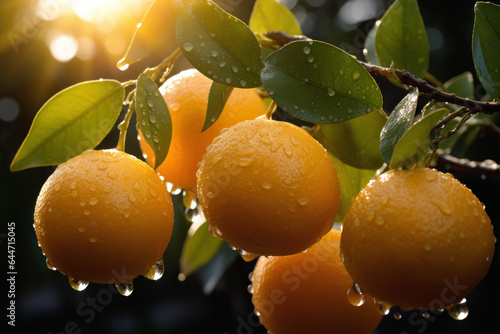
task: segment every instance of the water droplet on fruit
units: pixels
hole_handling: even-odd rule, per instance
[[[91,199],[90,197],[89,203],[92,207],[93,206],[97,204],[98,203],[98,199],[94,197],[92,197]]]
[[[446,309],[451,317],[456,320],[462,320],[466,318],[468,316],[469,310],[466,299],[464,298],[458,303]]]
[[[240,249],[238,249],[238,252],[241,257],[245,262],[249,262],[259,257],[259,255],[254,253],[248,252],[244,250]]]
[[[86,215],[90,215],[90,210],[84,210],[84,214]]]
[[[153,265],[148,271],[147,273],[143,275],[146,278],[152,280],[157,280],[159,279],[163,276],[164,272],[164,268],[165,270],[163,259],[161,259],[156,262]]]
[[[253,162],[253,159],[247,158],[240,158],[238,162],[239,165],[243,167],[248,166]]]
[[[395,314],[394,312],[393,318],[396,320],[400,320],[402,317],[401,313],[397,312]]]
[[[77,185],[78,184],[74,181],[70,183],[69,188],[73,190],[74,189],[75,189]]]
[[[293,156],[293,149],[289,146],[284,146],[283,149],[284,152],[287,157],[290,158]]]
[[[438,175],[437,173],[433,173],[429,172],[425,175],[425,179],[430,182],[431,182],[437,179]]]
[[[378,215],[375,219],[375,223],[379,226],[382,226],[383,225],[385,221],[383,220],[385,219],[379,216]]]
[[[92,243],[96,243],[98,241],[97,237],[93,236],[91,236],[90,238],[89,236],[89,241]]]
[[[428,242],[424,245],[424,249],[427,251],[430,251],[432,248],[432,246],[430,242]]]
[[[375,299],[375,303],[377,304],[377,309],[380,314],[386,316],[384,315],[388,315],[390,313],[390,309],[392,306],[391,304],[384,302],[376,300]]]
[[[51,264],[49,260],[47,258],[46,260],[46,264],[47,268],[54,271],[58,269],[57,268]]]
[[[108,178],[113,179],[115,179],[119,176],[114,172],[111,171],[107,173]]]
[[[124,296],[128,296],[132,294],[134,287],[133,282],[131,281],[129,282],[125,282],[115,283],[115,286],[119,293]]]
[[[97,166],[98,169],[101,170],[106,170],[108,168],[108,164],[104,163],[105,162],[100,162]]]
[[[220,238],[222,235],[221,231],[216,227],[211,224],[209,224],[209,232],[212,236]]]
[[[436,199],[432,198],[431,199],[431,203],[437,207],[443,214],[447,215],[451,215],[453,211],[451,207],[440,201]]]
[[[309,199],[308,198],[304,196],[305,197],[299,197],[297,200],[299,204],[303,206],[307,204],[309,201]]]
[[[348,289],[347,294],[347,298],[350,304],[354,306],[360,306],[364,304],[366,300],[366,296],[362,293],[358,285],[359,284],[357,284],[353,282],[352,286]]]
[[[193,44],[189,43],[185,43],[184,46],[184,50],[188,52],[191,52],[194,48]]]
[[[134,203],[137,199],[134,194],[130,192],[128,195],[128,198],[130,202]]]
[[[253,284],[249,284],[247,287],[247,291],[251,294],[252,294],[254,293]]]
[[[253,271],[249,273],[248,276],[249,281],[251,281],[252,283],[253,279]]]
[[[383,197],[380,201],[380,204],[383,206],[387,205],[389,201],[389,197],[385,196],[387,197]]]
[[[265,189],[271,189],[273,185],[272,183],[268,182],[264,182],[260,185]]]
[[[88,286],[89,282],[76,279],[68,277],[70,285],[73,289],[78,291],[82,291]]]

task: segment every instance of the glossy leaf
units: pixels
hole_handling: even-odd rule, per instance
[[[338,174],[341,192],[341,202],[337,214],[336,221],[343,221],[353,201],[359,192],[370,180],[376,174],[376,169],[360,169],[344,163],[332,155],[330,157],[334,163]]]
[[[474,99],[474,81],[472,73],[467,71],[450,79],[442,85],[446,92],[455,94],[458,96],[470,99]]]
[[[414,89],[402,99],[393,111],[382,130],[380,136],[380,150],[384,160],[388,164],[392,163],[391,162],[394,150],[398,142],[405,133],[412,125],[417,105],[418,97],[418,89]]]
[[[154,0],[151,4],[135,31],[124,57],[118,62],[117,67],[123,70],[127,69],[130,64],[134,63],[147,56],[160,45],[169,47],[165,52],[168,54],[174,51],[177,46],[175,42],[175,21],[179,5],[179,0]]]
[[[323,42],[313,41],[297,41],[288,44],[271,54],[265,61],[265,66],[261,74],[262,83],[273,100],[286,111],[296,117],[314,123],[330,124],[343,122],[382,108],[382,96],[378,86],[373,78],[358,61],[344,51],[332,45]]]
[[[263,66],[260,56],[261,52],[259,44],[255,36],[246,24],[224,11],[213,2],[206,0],[193,0],[177,19],[177,42],[187,60],[202,73],[216,82],[235,87],[248,88],[260,86],[260,72]]]
[[[201,131],[203,132],[216,122],[222,112],[225,105],[233,89],[233,87],[225,85],[215,82],[213,82],[210,89],[208,100],[207,110],[203,127]]]
[[[375,38],[378,27],[381,21],[377,21],[368,33],[366,37],[364,45],[363,54],[365,57],[366,61],[372,64],[376,65],[380,65],[376,54],[375,45]]]
[[[205,222],[198,224],[193,223],[190,228],[184,243],[180,259],[180,270],[186,277],[197,269],[209,262],[217,253],[223,242],[221,239],[213,236],[209,233],[209,224],[206,220]]]
[[[167,156],[171,140],[172,132],[172,122],[167,105],[162,95],[153,80],[147,75],[143,73],[139,76],[137,83],[137,88],[135,100],[136,106],[137,121],[139,129],[148,145],[153,149],[155,156],[155,169],[162,163]]]
[[[339,160],[346,164],[357,168],[372,169],[378,169],[384,162],[380,152],[380,133],[388,117],[378,111],[375,111],[342,123],[327,125],[321,125],[318,132],[314,136],[323,146]]]
[[[121,111],[125,92],[120,82],[113,80],[99,80],[83,82],[62,90],[47,101],[38,112],[34,119],[28,134],[14,158],[11,165],[11,170],[20,170],[33,167],[59,164],[81,153],[98,145],[113,127]]]
[[[481,83],[486,91],[495,99],[500,100],[500,10],[500,6],[492,3],[481,2],[477,2],[475,6],[475,20],[473,32],[472,50],[475,69]]]
[[[377,30],[375,38],[375,49],[380,65],[384,67],[390,67],[393,61],[396,68],[406,70],[422,78],[427,70],[429,62],[429,43],[424,24],[416,0],[396,0],[387,11],[382,18]]]
[[[274,0],[256,0],[253,10],[250,17],[249,24],[250,29],[256,34],[262,34],[271,31],[281,31],[291,35],[301,35],[302,33],[299,23],[291,11],[290,11],[282,4]]]
[[[436,124],[450,112],[447,109],[443,108],[434,111],[430,113],[410,127],[401,138],[396,145],[394,151],[389,167],[393,169],[400,167],[406,168],[410,168],[426,159],[429,155],[431,151],[430,146],[431,140],[430,135],[431,131]]]

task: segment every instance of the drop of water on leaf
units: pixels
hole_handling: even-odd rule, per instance
[[[128,296],[131,295],[134,289],[134,286],[132,281],[128,282],[125,282],[115,283],[115,286],[119,293],[124,296]]]
[[[226,62],[224,61],[222,61],[219,63],[219,67],[223,68],[224,66],[225,68]]]
[[[163,276],[164,272],[164,268],[165,270],[163,259],[161,259],[156,262],[153,265],[146,274],[142,275],[146,278],[152,280],[156,280],[160,279]]]
[[[214,50],[212,50],[210,54],[211,54],[211,56],[215,58],[216,57],[218,56],[218,51]]]
[[[310,55],[307,57],[307,61],[310,63],[312,63],[314,60],[314,56]]]
[[[233,72],[236,73],[239,71],[238,67],[236,65],[232,65],[232,67],[231,67]]]
[[[360,77],[360,73],[358,71],[354,71],[356,72],[353,72],[352,77],[353,80],[358,80]]]
[[[73,289],[78,291],[82,291],[88,286],[89,282],[76,279],[72,278],[68,278],[69,280],[70,285]]]
[[[335,95],[336,93],[336,91],[331,88],[328,88],[328,95],[331,97]]]
[[[311,48],[307,46],[303,48],[303,52],[307,55],[311,52]]]
[[[184,46],[184,50],[188,52],[191,52],[194,48],[193,44],[189,43],[185,43]]]
[[[240,82],[240,84],[242,87],[246,87],[247,84],[245,80],[241,79]]]
[[[157,121],[155,116],[153,115],[149,115],[149,121],[154,124],[157,122],[155,121]]]
[[[231,77],[230,79],[229,77],[225,79],[225,81],[228,85],[229,84],[232,82]]]
[[[154,104],[153,105],[153,101],[149,100],[148,99],[147,103],[150,108],[153,108]]]

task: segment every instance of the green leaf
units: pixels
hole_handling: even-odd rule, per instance
[[[430,113],[411,126],[401,138],[395,146],[393,155],[389,166],[392,170],[401,167],[406,168],[410,168],[426,159],[429,155],[431,151],[430,146],[431,141],[430,134],[434,126],[444,117],[450,112],[445,108],[441,108]]]
[[[428,69],[429,59],[429,43],[424,24],[416,0],[396,0],[387,11],[382,18],[377,30],[375,38],[375,49],[380,65],[384,67],[390,67],[393,61],[397,69],[404,69],[422,78]]]
[[[208,100],[207,110],[206,115],[205,121],[201,132],[203,132],[216,122],[222,112],[225,105],[233,89],[233,87],[225,85],[215,82],[213,82],[210,89]]]
[[[380,152],[379,143],[380,145],[380,134],[383,127],[387,120],[387,116],[379,111],[374,111],[346,122],[329,125],[321,125],[318,131],[313,135],[323,146],[339,160],[346,164],[357,168],[372,169],[378,169],[384,162]]]
[[[172,123],[168,108],[164,99],[153,80],[147,75],[143,73],[138,77],[136,95],[135,99],[136,107],[137,122],[139,129],[148,145],[153,149],[155,156],[155,170],[164,160],[168,153],[172,135]]]
[[[80,83],[62,90],[47,101],[38,112],[34,119],[28,134],[12,161],[11,170],[20,170],[32,167],[60,164],[81,153],[98,145],[113,127],[121,111],[125,92],[120,82],[113,80],[99,80]]]
[[[375,38],[380,21],[377,21],[368,33],[365,40],[363,53],[367,62],[368,62],[375,65],[380,65],[377,56],[375,48]]]
[[[206,221],[200,224],[193,223],[190,228],[184,243],[180,259],[180,271],[186,276],[188,276],[197,269],[209,262],[217,253],[223,242],[221,239],[213,236],[209,233],[209,223]]]
[[[166,54],[169,54],[175,50],[177,46],[175,42],[175,22],[178,9],[176,4],[176,0],[154,0],[151,4],[135,31],[124,57],[117,63],[117,67],[123,70],[127,69],[129,65],[136,62],[150,54],[153,50],[158,49],[158,46],[167,47]]]
[[[418,89],[414,89],[402,99],[390,115],[380,134],[380,148],[384,161],[388,164],[390,164],[394,150],[398,142],[404,134],[412,125],[417,105],[418,97]]]
[[[250,29],[256,34],[262,34],[271,31],[281,31],[290,35],[301,35],[302,33],[299,23],[291,11],[290,11],[282,4],[273,0],[257,0],[252,11],[249,22]]]
[[[202,73],[216,82],[235,87],[248,88],[261,86],[260,77],[260,72],[263,66],[260,55],[261,51],[260,46],[255,36],[246,24],[224,11],[213,2],[206,0],[193,0],[187,8],[179,16],[177,20],[177,42],[188,61]]]
[[[472,49],[475,68],[480,81],[486,91],[494,98],[500,100],[500,10],[500,6],[492,3],[481,2],[477,2],[475,6],[475,20],[473,32]]]
[[[341,193],[341,200],[337,215],[336,221],[343,221],[348,211],[351,204],[359,192],[370,180],[376,174],[376,169],[362,169],[356,168],[342,162],[332,155],[329,155],[336,167],[339,178]]]
[[[239,257],[238,252],[234,251],[230,248],[228,244],[224,243],[224,244],[219,250],[213,259],[197,271],[198,276],[202,282],[203,286],[203,292],[207,295],[211,293],[214,289],[224,274],[233,263]]]
[[[332,45],[323,42],[313,41],[297,41],[288,44],[271,54],[265,61],[265,66],[261,73],[261,79],[265,88],[273,100],[286,111],[296,117],[310,122],[327,124],[340,123],[382,108],[382,96],[378,86],[373,78],[359,62],[346,52]]]
[[[446,92],[455,94],[458,96],[470,99],[474,99],[474,81],[472,73],[467,71],[450,79],[442,85]]]

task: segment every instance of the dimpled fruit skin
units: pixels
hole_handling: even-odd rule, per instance
[[[201,132],[205,119],[209,93],[212,81],[196,70],[190,69],[173,76],[160,87],[160,91],[164,97],[168,107],[172,121],[172,137],[168,154],[163,163],[156,170],[168,181],[184,189],[195,189],[197,165],[205,152],[206,148],[223,128],[229,127],[244,120],[254,119],[266,113],[265,105],[255,90],[234,88],[220,116],[214,124],[205,131]],[[145,142],[143,136],[138,136],[141,149],[145,154],[147,162],[153,167],[155,163],[154,154],[150,146]]]
[[[252,300],[261,322],[272,334],[290,334],[317,333],[368,334],[373,332],[382,318],[371,298],[367,298],[366,302],[360,307],[352,306],[347,300],[347,291],[352,286],[352,281],[341,261],[339,248],[340,238],[340,230],[331,230],[320,242],[312,246],[307,252],[287,256],[266,258],[260,257],[252,274],[252,285],[253,291]]]
[[[164,183],[146,163],[126,153],[115,150],[105,150],[99,151],[89,150],[60,165],[44,184],[37,200],[34,214],[36,235],[43,252],[52,265],[69,277],[80,280],[99,283],[107,283],[127,281],[147,272],[155,262],[161,259],[170,239],[173,226],[173,211],[171,198]]]
[[[472,192],[450,174],[445,174],[432,169],[417,167],[410,170],[393,170],[381,175],[362,190],[351,205],[343,226],[341,249],[346,269],[363,291],[382,301],[405,308],[424,308],[431,309],[442,308],[461,301],[481,280],[486,274],[490,266],[494,252],[495,239],[491,222],[482,204]]]
[[[331,229],[340,201],[339,181],[335,167],[323,147],[304,130],[294,125],[284,122],[272,121],[261,118],[256,120],[242,122],[222,132],[207,149],[198,172],[198,194],[203,211],[211,226],[211,231],[233,246],[249,252],[261,255],[287,255],[303,251],[316,242]]]

